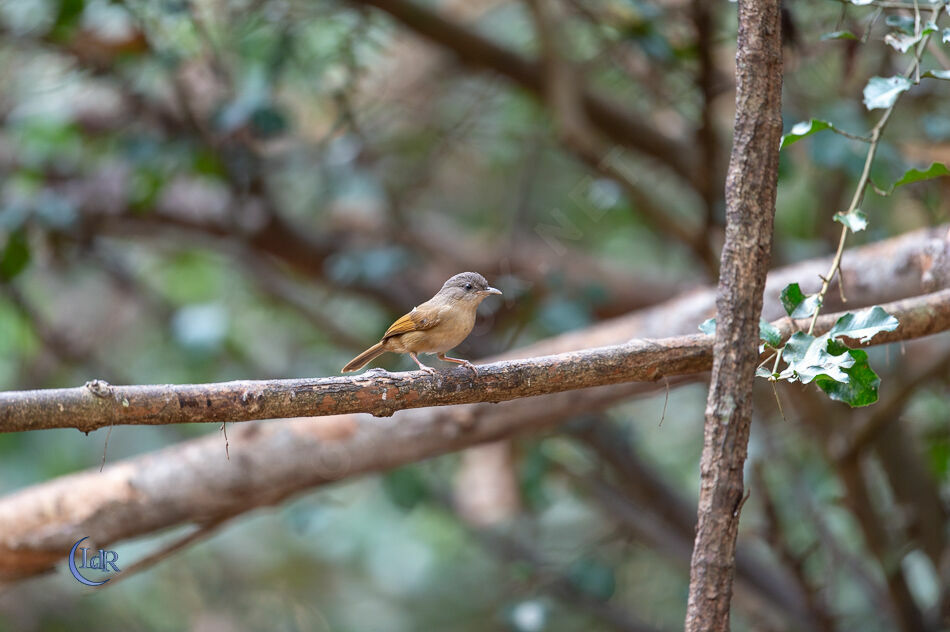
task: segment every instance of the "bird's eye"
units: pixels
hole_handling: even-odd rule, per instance
[[[467,283],[465,286],[465,289],[470,291],[471,289],[472,291],[472,285],[471,283]]]

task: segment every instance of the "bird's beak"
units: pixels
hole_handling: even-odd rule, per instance
[[[502,295],[501,291],[497,289],[492,287],[488,287],[487,289],[477,292],[482,295]]]

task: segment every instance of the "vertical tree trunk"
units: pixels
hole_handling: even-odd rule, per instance
[[[771,247],[781,123],[782,55],[780,33],[780,0],[739,0],[738,13],[737,90],[734,141],[726,183],[726,238],[723,250],[717,300],[717,328],[714,362],[705,416],[704,447],[701,462],[701,482],[696,539],[693,554],[685,631],[728,631],[737,530],[743,495],[743,467],[747,452],[752,403],[751,392],[757,360],[758,324]]]

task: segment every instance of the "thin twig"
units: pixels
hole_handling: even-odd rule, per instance
[[[220,429],[222,431],[225,442],[226,459],[229,461],[230,460],[229,455],[229,444],[226,427],[227,422],[223,422]]]
[[[665,397],[663,409],[661,414],[661,418],[657,426],[661,428],[667,411],[667,407],[669,399],[670,389],[668,377],[664,377],[665,388]]]
[[[899,95],[886,110],[871,131],[870,142],[863,169],[851,201],[844,215],[849,215],[855,211],[863,199],[870,179],[870,169],[877,152],[882,133],[899,101]],[[847,225],[842,224],[841,232],[834,258],[828,272],[822,279],[822,285],[817,295],[817,306],[811,320],[808,331],[809,336],[813,333],[826,294],[832,281],[839,272],[845,244],[849,229]],[[915,51],[914,61],[911,66],[903,75],[909,78],[913,73],[918,73],[923,50],[929,40],[928,34]],[[915,33],[920,34],[919,13]]]
[[[106,461],[108,445],[112,430],[113,430],[114,426],[110,425],[108,429],[104,443],[101,461],[99,471],[102,472],[104,465]]]

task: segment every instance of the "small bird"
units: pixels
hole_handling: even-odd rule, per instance
[[[345,373],[359,370],[384,352],[408,353],[422,371],[435,374],[436,370],[423,364],[417,357],[417,353],[435,353],[440,360],[460,364],[477,374],[477,368],[467,360],[449,357],[444,353],[462,342],[473,329],[478,305],[489,295],[502,295],[501,291],[490,286],[482,275],[472,272],[463,272],[448,279],[436,295],[397,320],[387,329],[380,342],[361,353],[341,370]]]

